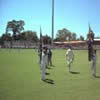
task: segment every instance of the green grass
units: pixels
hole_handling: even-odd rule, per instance
[[[9,50],[4,49],[0,50],[0,100],[100,100],[100,78],[94,78],[96,79],[91,78],[91,64],[92,63],[88,62],[87,53],[87,51],[74,51],[75,57],[74,63],[72,65],[72,71],[77,72],[79,72],[79,74],[72,74],[68,72],[68,68],[66,64],[65,52],[67,52],[64,50],[54,50],[53,53],[53,65],[56,67],[51,67],[51,69],[47,69],[47,72],[51,74],[49,75],[47,75],[46,78],[54,80],[54,84],[49,84],[42,81],[41,80],[40,67],[38,63],[38,56],[37,52],[31,49],[23,49],[19,50],[15,49]],[[98,57],[97,66],[97,76],[100,76],[100,60],[99,62],[100,56],[100,51],[97,52]]]

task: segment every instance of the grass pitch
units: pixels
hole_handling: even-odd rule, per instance
[[[92,78],[91,75],[91,62],[88,62],[88,57],[87,50],[74,51],[75,57],[71,70],[73,71],[73,73],[69,73],[68,71],[68,67],[67,67],[65,55],[66,51],[64,50],[54,50],[53,53],[53,67],[49,67],[52,69],[47,69],[46,73],[50,73],[50,75],[46,75],[47,80],[48,79],[52,79],[54,82],[54,84],[51,84],[41,81],[40,67],[38,63],[38,53],[32,49],[19,49],[21,50],[15,49],[10,50],[6,49],[1,49],[0,52],[0,100],[100,100],[100,77],[99,79],[100,73],[100,51],[97,51],[98,60],[97,61],[97,78]]]

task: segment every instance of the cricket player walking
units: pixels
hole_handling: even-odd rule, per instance
[[[46,68],[48,63],[48,59],[47,48],[45,47],[43,47],[42,55],[41,62],[41,71],[42,77],[40,78],[44,81],[46,78],[45,79]]]
[[[92,60],[92,69],[91,67],[92,71],[92,76],[95,77],[96,77],[96,61],[97,59],[96,50],[94,50]]]
[[[71,64],[73,61],[74,57],[73,50],[72,52],[71,47],[69,47],[66,53],[66,57],[68,66],[69,68],[69,73],[71,70],[70,71],[71,67],[70,69],[71,65]]]

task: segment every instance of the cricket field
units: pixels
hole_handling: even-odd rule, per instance
[[[53,56],[52,60],[53,66],[49,66],[50,68],[45,70],[48,74],[45,78],[53,80],[54,84],[52,84],[45,82],[42,81],[41,78],[40,66],[38,62],[38,54],[37,50],[29,49],[0,49],[0,100],[100,100],[100,52],[98,49],[97,54],[97,58],[96,73],[97,77],[95,78],[94,79],[91,75],[91,68],[92,62],[88,62],[88,51],[86,50],[74,50],[74,54],[75,56],[74,61],[71,67],[72,73],[70,73],[68,72],[68,68],[66,62],[66,55],[65,57],[66,50],[58,49],[60,50],[53,50]]]

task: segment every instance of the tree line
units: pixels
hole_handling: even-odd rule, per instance
[[[6,26],[5,33],[1,35],[3,36],[0,37],[0,44],[3,44],[5,40],[6,41],[30,41],[34,43],[36,43],[40,41],[40,39],[37,35],[37,32],[30,30],[24,31],[24,27],[25,23],[23,20],[15,21],[17,20],[11,20],[13,21],[8,21],[7,25]],[[84,37],[82,35],[78,38],[77,39],[77,34],[68,30],[69,29],[64,28],[62,29],[57,31],[56,36],[54,40],[55,41],[59,41],[63,42],[61,41],[67,41],[65,40],[69,41],[84,40]],[[51,44],[51,37],[47,35],[43,36],[42,35],[43,43],[46,44]],[[12,31],[12,36],[11,34]]]

